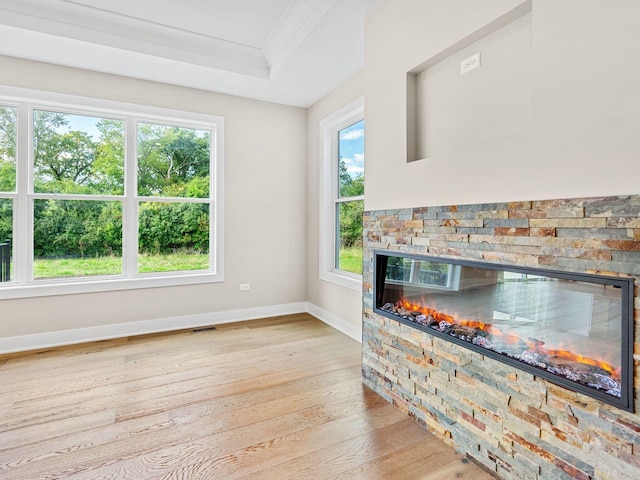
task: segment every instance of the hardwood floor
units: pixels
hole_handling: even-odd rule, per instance
[[[349,479],[438,480],[453,479],[488,480],[492,477],[436,439],[428,431],[360,383],[360,344],[306,314],[302,314],[220,326],[212,330],[186,331],[98,342],[31,353],[0,356],[0,476],[3,480],[92,479],[166,480],[173,479]]]

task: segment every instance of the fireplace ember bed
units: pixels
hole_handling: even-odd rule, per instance
[[[579,392],[628,411],[633,411],[632,345],[633,331],[633,279],[506,266],[470,261],[447,259],[385,251],[374,251],[374,309],[376,313],[436,336],[546,379],[560,386]]]

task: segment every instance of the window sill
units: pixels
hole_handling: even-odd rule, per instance
[[[360,292],[362,291],[362,276],[334,270],[330,272],[321,272],[319,276],[321,280],[325,281]]]
[[[224,281],[223,276],[208,272],[189,274],[176,274],[172,275],[164,274],[153,276],[134,278],[107,278],[103,277],[89,280],[85,279],[62,279],[58,281],[38,282],[27,284],[7,284],[0,287],[0,300],[77,294],[107,292],[113,291],[191,285],[207,283],[215,283]]]

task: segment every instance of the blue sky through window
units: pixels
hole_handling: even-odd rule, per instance
[[[67,125],[61,126],[56,129],[58,133],[63,134],[73,131],[79,131],[84,132],[90,136],[93,141],[100,141],[101,135],[96,125],[102,118],[98,117],[65,113],[65,117],[67,121]]]
[[[339,131],[339,156],[344,162],[350,177],[355,178],[364,175],[364,119],[352,125]]]
[[[69,114],[67,116],[69,123],[66,127],[63,127],[65,132],[77,130],[87,133],[94,141],[98,141],[101,135],[96,126],[96,124],[102,119],[98,117],[85,116]]]

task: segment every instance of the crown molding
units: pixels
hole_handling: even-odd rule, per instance
[[[8,26],[141,53],[260,78],[269,78],[270,73],[269,65],[260,49],[123,15],[65,0],[0,0],[0,24]]]
[[[151,81],[307,108],[361,68],[364,31],[363,19],[383,0],[296,0],[284,7],[276,24],[270,23],[271,33],[259,44],[242,44],[217,38],[203,28],[199,33],[146,21],[136,14],[124,15],[85,5],[83,0],[0,0],[0,57],[10,64],[13,58]],[[186,5],[176,2],[176,8]]]
[[[291,3],[281,18],[276,27],[269,36],[265,45],[262,50],[265,59],[270,66],[271,76],[275,75],[308,36],[336,2],[336,0],[300,0]]]

